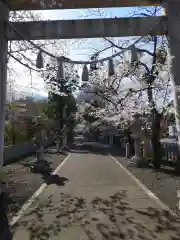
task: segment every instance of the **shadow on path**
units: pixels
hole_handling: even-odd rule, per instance
[[[59,186],[64,186],[66,181],[68,181],[68,179],[64,177],[60,177],[60,176],[56,174],[52,174],[53,170],[50,166],[50,163],[47,161],[45,160],[41,162],[36,164],[35,162],[35,164],[31,166],[31,171],[34,173],[41,174],[44,181],[47,185],[54,184],[58,185]]]
[[[122,239],[127,240],[132,239],[141,240],[139,239],[148,240],[156,240],[163,239],[164,234],[168,236],[167,240],[176,240],[180,239],[180,219],[165,210],[159,210],[151,207],[141,210],[133,208],[128,202],[126,198],[126,191],[120,191],[106,199],[99,197],[94,197],[90,202],[83,197],[76,197],[68,194],[60,193],[59,202],[53,203],[53,199],[50,195],[47,201],[41,203],[21,220],[18,225],[21,227],[25,227],[29,233],[32,239],[51,239],[55,236],[58,236],[60,232],[68,231],[70,227],[79,225],[86,234],[89,240],[97,240],[102,238],[106,240],[113,240]],[[49,213],[52,219],[51,224],[48,224],[47,218]],[[139,221],[145,216],[146,221]],[[149,220],[153,224],[146,224]]]
[[[57,151],[56,149],[52,150],[51,149],[47,149],[47,151],[46,149],[44,153],[52,154],[52,155],[56,154],[54,155],[62,155],[66,156],[68,153],[67,152],[62,150],[58,152]]]
[[[92,153],[98,155],[108,155],[111,150],[111,148],[109,147],[103,147],[103,145],[101,146],[99,146],[97,142],[97,146],[96,143],[91,144],[87,144],[83,143],[85,144],[79,144],[72,146],[74,147],[70,149],[70,152],[75,153],[85,154],[88,153],[86,154]]]
[[[161,168],[157,170],[153,170],[156,171],[158,173],[163,173],[171,176],[172,177],[179,177],[180,176],[180,172],[179,174],[174,167],[168,167],[164,166],[166,167],[161,167]]]
[[[12,240],[12,234],[10,229],[9,226],[7,215],[7,209],[9,200],[6,194],[2,192],[0,196],[0,239],[3,240]]]
[[[59,186],[64,186],[65,184],[68,180],[67,178],[58,176],[59,175],[55,175],[47,174],[48,173],[44,174],[43,175],[44,182],[48,185],[53,184],[55,184]]]

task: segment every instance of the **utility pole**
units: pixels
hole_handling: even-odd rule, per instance
[[[3,165],[4,151],[4,135],[5,115],[5,107],[6,99],[7,71],[7,59],[8,43],[7,39],[6,34],[7,21],[9,20],[9,11],[8,6],[1,1],[0,2],[0,167],[4,166]]]

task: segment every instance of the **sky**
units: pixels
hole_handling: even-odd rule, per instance
[[[98,9],[64,10],[53,10],[37,11],[37,13],[41,14],[44,20],[60,20],[94,18],[105,18],[124,17],[131,16],[135,12],[139,13],[139,8],[111,8],[107,9]],[[43,96],[47,96],[47,91],[43,79],[37,75],[34,71],[31,76],[28,71],[18,63],[14,66],[17,72],[16,81],[16,85],[18,85],[18,88],[30,94],[38,95]],[[71,59],[76,60],[87,60],[92,53],[97,49],[99,50],[104,48],[105,44],[104,40],[100,39],[86,39],[81,40],[71,40],[68,49],[68,54]],[[104,52],[104,54],[108,55],[112,54],[112,50]]]

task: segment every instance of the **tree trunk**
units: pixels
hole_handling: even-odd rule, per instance
[[[149,87],[147,90],[148,100],[149,104],[152,108],[152,112],[151,110],[152,116],[152,136],[151,140],[152,148],[153,161],[153,165],[155,169],[159,169],[161,165],[162,153],[161,149],[160,136],[160,124],[163,114],[159,113],[158,112],[155,106],[155,104],[153,98],[152,86],[150,84]],[[151,84],[151,81],[150,82]]]
[[[153,111],[152,132],[152,136],[151,143],[152,141],[153,158],[153,165],[155,169],[159,169],[161,165],[162,155],[161,145],[160,140],[160,123],[162,118],[162,114],[158,113],[155,108]]]

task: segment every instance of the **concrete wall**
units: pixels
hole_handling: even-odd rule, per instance
[[[5,165],[14,161],[18,160],[20,158],[25,157],[36,152],[37,150],[36,146],[35,146],[34,142],[30,143],[25,142],[25,143],[10,146],[6,146],[4,149],[4,163]],[[53,144],[53,139],[48,139],[50,140],[44,140],[44,144],[43,142],[45,148]]]

